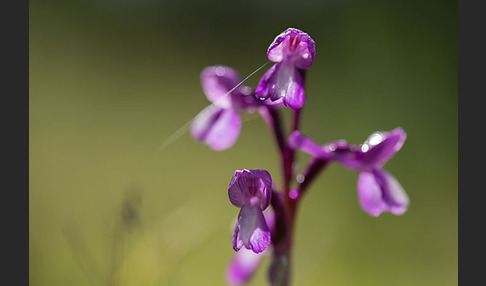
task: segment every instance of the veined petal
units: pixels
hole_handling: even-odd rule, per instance
[[[205,143],[213,149],[219,151],[230,148],[236,141],[239,135],[241,128],[241,119],[237,111],[232,109],[225,109],[212,105],[210,105],[198,114],[194,120],[191,127],[191,133],[194,138]]]
[[[260,210],[265,210],[271,202],[272,179],[267,170],[250,170],[246,169],[235,171],[235,172],[229,186],[228,191],[229,198],[232,204],[238,207],[242,207],[245,205],[260,207]]]
[[[400,215],[406,212],[408,208],[410,201],[408,196],[398,181],[390,174],[384,170],[380,169],[373,170],[377,183],[381,186],[383,194],[383,199],[386,203],[390,212],[396,215]]]
[[[274,62],[280,62],[285,61],[292,62],[298,69],[307,69],[312,65],[315,55],[315,43],[309,35],[298,29],[293,28],[289,28],[277,36],[268,48],[267,55],[268,59]]]
[[[305,101],[304,94],[304,81],[299,70],[294,70],[294,74],[290,79],[289,77],[289,82],[287,86],[286,94],[283,98],[283,103],[289,106],[293,109],[299,109],[303,106]]]
[[[371,172],[361,172],[358,181],[358,192],[359,202],[363,210],[373,216],[378,216],[383,212],[390,212],[396,215],[401,215],[407,210],[409,203],[409,198],[401,186],[396,179],[385,171],[380,169],[376,169]]]
[[[241,285],[247,282],[252,276],[258,267],[264,254],[263,253],[257,254],[250,250],[244,248],[239,251],[235,253],[230,263],[227,268],[226,273],[226,281],[231,285]]]
[[[247,249],[251,249],[254,253],[259,253],[263,251],[267,248],[271,241],[271,234],[261,209],[257,206],[253,206],[244,205],[241,209],[238,218],[238,223],[239,229],[238,233],[235,233],[236,237],[234,241],[234,246],[242,243]]]
[[[271,94],[270,92],[272,88],[269,84],[269,80],[275,71],[277,65],[273,65],[272,67],[267,70],[260,80],[255,92],[257,97],[261,100],[264,100],[269,98]]]
[[[304,103],[304,81],[299,71],[293,65],[283,62],[282,62],[275,65],[267,71],[263,77],[262,77],[256,90],[256,95],[258,98],[265,99],[270,98],[270,100],[275,101],[282,99],[284,104],[289,106],[294,109],[298,109],[302,107]]]

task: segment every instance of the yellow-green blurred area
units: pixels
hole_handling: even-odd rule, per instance
[[[32,0],[30,4],[30,78],[29,272],[31,285],[225,285],[224,271],[233,254],[231,225],[239,210],[228,201],[227,189],[235,169],[267,169],[279,188],[281,184],[279,161],[273,138],[258,114],[246,115],[240,138],[231,149],[218,153],[193,140],[187,132],[165,148],[159,149],[162,143],[209,104],[200,87],[199,76],[203,67],[219,64],[231,66],[245,77],[267,61],[266,50],[276,35],[291,26],[309,33],[316,43],[316,56],[313,66],[307,71],[306,102],[302,117],[302,132],[321,144],[341,139],[360,145],[373,131],[403,127],[408,136],[404,146],[384,167],[402,183],[412,202],[402,217],[386,213],[377,218],[368,215],[359,208],[356,189],[358,174],[337,164],[330,166],[312,185],[299,208],[292,262],[293,285],[404,285],[444,286],[457,284],[457,160],[457,1],[324,1],[250,1],[76,0],[64,1]],[[265,285],[269,257],[264,260],[249,285]],[[263,74],[263,69],[244,83],[255,87]],[[311,157],[299,153],[300,171]]]

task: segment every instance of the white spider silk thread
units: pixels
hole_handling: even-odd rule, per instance
[[[160,152],[161,151],[177,140],[181,137],[187,132],[189,131],[190,127],[191,124],[197,115],[196,113],[196,115],[179,128],[166,139],[159,147],[156,151],[156,153]],[[266,63],[261,66],[251,73],[240,82],[234,87],[232,89],[222,96],[223,97],[227,96],[247,80],[252,76],[263,68],[268,64],[271,62],[267,61]],[[204,108],[205,109],[209,108],[210,106],[214,105],[212,102],[211,104]]]

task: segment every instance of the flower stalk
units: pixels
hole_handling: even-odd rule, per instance
[[[236,252],[226,271],[227,282],[232,285],[242,285],[249,281],[258,267],[263,256],[272,255],[267,277],[272,286],[291,286],[292,247],[297,211],[300,203],[312,183],[326,168],[330,163],[339,163],[351,170],[358,171],[359,175],[357,187],[359,204],[366,213],[375,217],[387,212],[400,216],[408,209],[409,199],[403,188],[394,177],[383,169],[383,165],[402,147],[406,137],[405,131],[400,127],[388,132],[374,132],[362,145],[352,145],[343,140],[320,145],[301,133],[301,121],[305,98],[304,88],[306,79],[306,73],[313,63],[315,55],[315,43],[308,34],[294,28],[289,28],[276,37],[267,50],[267,58],[275,63],[261,78],[256,88],[241,85],[240,76],[234,69],[224,66],[205,67],[200,77],[204,93],[212,103],[197,116],[191,125],[191,134],[197,140],[204,143],[216,151],[223,151],[234,145],[242,128],[241,112],[252,112],[257,109],[273,135],[279,158],[282,181],[280,192],[276,187],[268,171],[261,169],[250,169],[236,170],[228,188],[229,200],[239,211],[233,234],[233,248]],[[302,174],[296,174],[297,152],[304,152],[312,156]],[[282,110],[291,110],[291,120],[287,129],[281,115]]]

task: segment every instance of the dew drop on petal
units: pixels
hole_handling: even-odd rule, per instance
[[[377,133],[373,134],[369,140],[369,143],[373,146],[374,146],[382,142],[383,141],[383,137],[381,133]]]
[[[222,76],[224,75],[226,71],[224,67],[218,66],[217,68],[216,66],[215,72],[217,76]]]
[[[369,149],[369,145],[367,144],[363,144],[361,147],[361,151],[363,152],[367,152]]]
[[[335,144],[328,144],[330,145],[326,146],[327,150],[331,152],[335,151],[336,149],[336,148]]]

